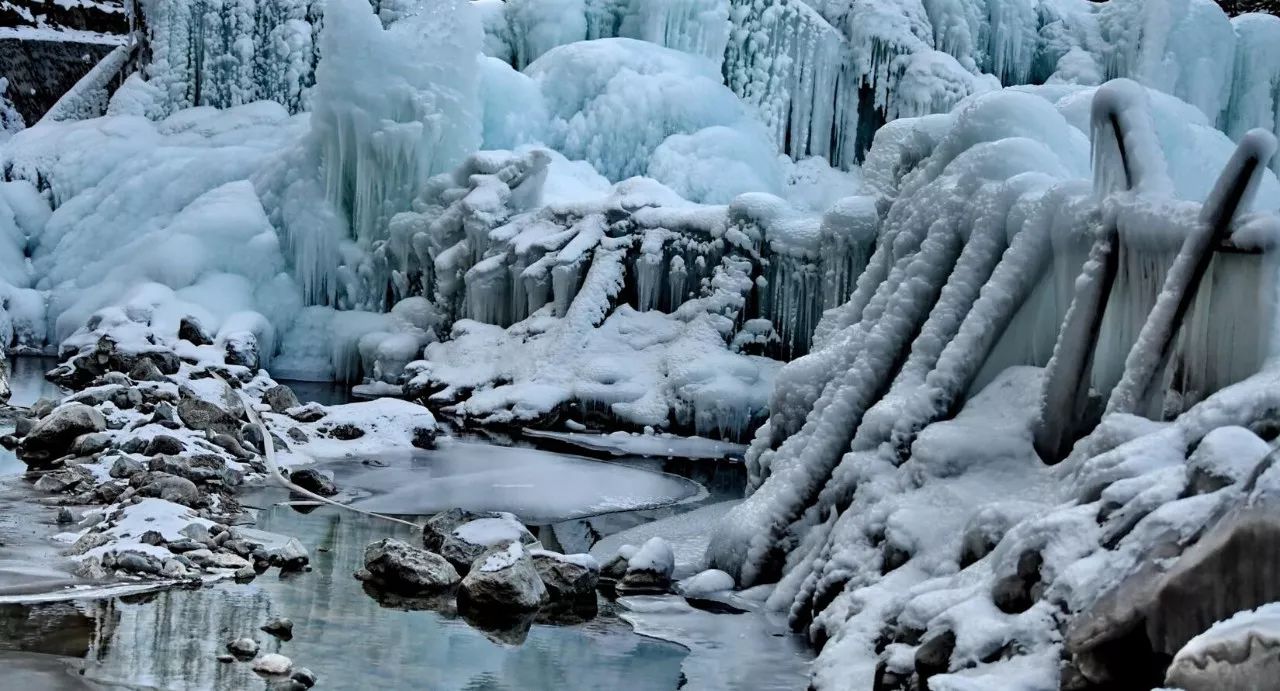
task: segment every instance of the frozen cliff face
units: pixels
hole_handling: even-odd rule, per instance
[[[711,565],[734,574],[740,585],[779,581],[770,601],[823,648],[814,677],[818,688],[870,687],[874,680],[928,680],[929,688],[965,688],[966,683],[1056,688],[1061,640],[1056,610],[1089,622],[1096,601],[1166,548],[1176,555],[1244,493],[1230,471],[1188,499],[1189,453],[1216,427],[1234,424],[1267,433],[1275,415],[1267,359],[1273,351],[1277,179],[1268,169],[1275,139],[1255,130],[1238,146],[1202,121],[1180,117],[1187,107],[1129,82],[1094,88],[1052,86],[1009,89],[968,99],[950,115],[902,121],[881,130],[864,172],[886,194],[874,251],[847,301],[822,315],[813,352],[786,365],[777,375],[769,416],[746,455],[753,493],[719,524],[707,554]],[[1159,424],[1111,413],[1054,471],[1044,464],[1033,444],[1043,419],[1065,418],[1069,411],[1042,407],[1057,368],[1049,359],[1087,348],[1082,387],[1067,403],[1083,411],[1070,442],[1094,429],[1108,393],[1155,389],[1154,405],[1126,409],[1173,423]],[[1107,628],[1067,644],[1073,672],[1099,684],[1119,673],[1101,645],[1124,634]],[[1087,316],[1088,296],[1110,251],[1114,267],[1094,317]],[[1225,229],[1225,240],[1202,255],[1193,240],[1214,226]],[[1211,163],[1224,171],[1216,187],[1181,173]],[[1207,260],[1200,282],[1185,280],[1197,255]],[[1111,232],[1116,239],[1108,251],[1090,251]],[[1093,324],[1093,331],[1067,329],[1058,337],[1062,324]],[[1162,622],[1163,610],[1142,610],[1148,622]],[[1209,465],[1229,471],[1228,453]],[[1159,643],[1176,650],[1186,636]]]

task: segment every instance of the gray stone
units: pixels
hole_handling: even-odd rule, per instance
[[[81,435],[96,432],[103,432],[106,428],[106,421],[102,414],[92,407],[79,403],[70,403],[54,410],[49,415],[38,422],[27,436],[23,438],[18,450],[19,457],[29,464],[46,463],[64,455],[74,440]]]
[[[468,522],[482,518],[499,518],[500,514],[493,512],[473,512],[458,508],[452,508],[434,515],[423,525],[423,545],[425,549],[435,552],[440,551],[446,538],[458,527]]]
[[[285,640],[291,640],[294,626],[294,624],[291,619],[284,617],[277,617],[267,622],[260,630],[278,638]]]
[[[145,497],[155,497],[168,501],[192,507],[198,506],[200,502],[200,492],[194,483],[185,478],[165,473],[152,473],[138,490],[138,494]]]
[[[118,479],[127,479],[140,472],[145,472],[146,468],[142,462],[125,456],[118,456],[109,471],[110,477]]]
[[[147,444],[143,453],[148,456],[165,455],[177,455],[183,453],[185,449],[184,443],[175,437],[163,434],[159,434],[152,438]]]
[[[72,491],[86,481],[86,476],[76,470],[68,469],[64,470],[44,473],[35,483],[34,487],[38,490],[50,493],[60,493]]]
[[[324,406],[313,402],[291,408],[286,411],[287,415],[295,420],[305,423],[315,422],[323,418],[327,415],[327,411]]]
[[[297,539],[291,538],[285,544],[272,548],[263,550],[262,555],[268,563],[286,570],[301,568],[309,563],[309,554],[304,546]]]
[[[196,346],[212,344],[212,340],[197,318],[190,316],[182,318],[179,323],[178,338],[186,340]]]
[[[296,668],[291,675],[291,679],[306,688],[312,688],[317,683],[318,679],[317,675],[307,668]]]
[[[202,399],[184,395],[178,400],[177,413],[183,424],[192,429],[203,431],[209,431],[215,434],[227,434],[234,435],[238,433],[241,424],[238,418],[226,409]]]
[[[599,577],[599,570],[586,565],[586,560],[576,560],[572,557],[542,550],[531,551],[532,563],[548,592],[551,599],[555,601],[569,601],[587,599],[594,599]]]
[[[259,644],[251,638],[244,637],[228,642],[226,646],[227,650],[238,658],[251,658],[256,655],[259,649]]]
[[[312,468],[303,468],[291,472],[289,478],[292,483],[315,494],[326,497],[330,497],[338,494],[338,489],[331,479],[316,469]]]
[[[128,372],[128,377],[134,381],[143,382],[160,382],[165,381],[165,377],[150,358],[139,358]]]
[[[24,437],[29,434],[34,427],[37,421],[30,417],[20,415],[14,418],[14,435],[19,438]]]
[[[160,574],[163,567],[163,562],[154,556],[137,552],[125,551],[116,554],[115,566],[118,569],[136,573],[155,574]]]
[[[482,518],[470,521],[455,528],[444,540],[439,553],[458,569],[459,573],[467,572],[475,560],[491,549],[517,542],[523,545],[532,545],[538,541],[519,521],[508,515],[495,518]]]
[[[406,594],[415,594],[436,591],[456,585],[459,581],[459,574],[451,564],[439,555],[412,546],[400,540],[389,538],[368,545],[365,550],[365,569],[370,575],[372,580],[387,589]]]
[[[70,448],[69,452],[74,455],[79,456],[90,456],[103,451],[110,447],[112,440],[108,434],[101,432],[95,432],[81,435],[74,440]]]
[[[293,391],[287,385],[279,384],[265,391],[262,399],[268,404],[273,412],[279,414],[285,414],[287,410],[297,407],[301,405]]]
[[[459,602],[467,607],[479,610],[506,612],[533,611],[549,601],[549,595],[526,549],[520,543],[511,543],[503,547],[493,550],[478,558],[462,581],[459,592]]]
[[[947,672],[949,668],[950,658],[956,646],[956,634],[952,631],[948,630],[927,640],[917,649],[915,659],[915,666],[920,689],[926,690],[929,688],[927,682],[930,677]]]
[[[251,370],[257,370],[260,362],[258,340],[252,332],[246,331],[240,331],[227,334],[224,339],[224,360],[227,365],[246,367]]]

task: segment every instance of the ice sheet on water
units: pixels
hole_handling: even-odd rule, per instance
[[[694,608],[680,596],[633,596],[621,598],[617,601],[626,611],[621,615],[638,633],[681,644],[691,651],[682,666],[688,687],[698,689],[728,688],[747,689],[776,689],[803,688],[808,678],[810,653],[800,637],[790,633],[781,619],[757,612],[747,612],[735,615],[711,613]]]
[[[636,434],[619,431],[606,434],[599,434],[526,429],[522,432],[527,436],[561,441],[592,450],[606,451],[616,456],[633,455],[672,458],[705,459],[721,459],[729,457],[739,457],[747,449],[745,445],[700,437],[685,437],[669,434]]]
[[[702,571],[706,562],[706,549],[710,538],[707,528],[741,502],[733,500],[700,507],[691,511],[637,526],[608,536],[591,547],[591,554],[602,563],[606,563],[619,553],[619,549],[625,545],[640,546],[657,535],[671,544],[675,558],[674,578],[680,579]]]
[[[373,494],[354,503],[357,508],[393,514],[428,514],[456,507],[472,510],[508,511],[528,523],[543,524],[607,513],[665,506],[700,497],[705,490],[690,480],[620,465],[526,448],[501,447],[465,442],[450,442],[435,450],[417,454],[411,459],[388,459],[389,467],[369,468],[359,465],[341,465],[334,468],[338,485]]]

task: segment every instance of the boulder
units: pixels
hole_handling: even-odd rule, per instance
[[[436,591],[454,586],[459,582],[459,575],[453,566],[441,556],[412,546],[400,540],[387,538],[366,546],[365,552],[365,568],[371,581],[384,588],[409,595]]]
[[[477,559],[462,582],[459,591],[459,603],[476,610],[511,612],[531,611],[539,608],[549,600],[549,594],[528,552],[520,542],[511,542],[505,546],[491,551]]]
[[[185,449],[184,443],[175,437],[163,434],[159,434],[148,441],[142,453],[147,456],[166,455],[178,455],[183,453]]]
[[[33,426],[29,434],[23,438],[18,450],[18,456],[30,465],[38,465],[50,462],[66,454],[74,440],[81,435],[104,431],[107,427],[105,418],[96,409],[81,403],[71,403],[55,409]]]
[[[196,346],[205,345],[210,345],[212,341],[207,332],[196,317],[187,316],[182,318],[179,323],[178,338],[186,340]]]
[[[262,399],[268,404],[273,412],[279,414],[283,414],[291,408],[297,407],[301,405],[293,391],[286,385],[279,384],[265,391]]]
[[[128,372],[128,377],[134,381],[141,382],[161,382],[166,380],[164,376],[154,362],[149,358],[140,358]]]
[[[291,472],[289,478],[292,483],[305,490],[324,497],[331,497],[338,493],[337,487],[329,477],[314,468],[302,468]]]
[[[197,507],[201,502],[199,490],[193,482],[185,478],[165,473],[156,472],[149,475],[139,487],[138,494],[145,497],[155,497],[175,503],[191,507]]]
[[[423,525],[423,545],[425,549],[438,553],[442,548],[444,541],[455,529],[464,524],[482,518],[499,518],[500,514],[493,512],[473,512],[458,508],[453,508],[434,515]]]
[[[455,528],[444,541],[441,547],[440,554],[457,568],[460,573],[466,573],[477,559],[492,548],[503,547],[512,543],[531,545],[538,541],[512,514],[501,514],[495,518],[482,518],[470,521]]]
[[[306,423],[315,422],[323,418],[328,414],[326,409],[322,405],[313,402],[287,409],[285,412],[288,416],[300,422]]]
[[[267,622],[260,630],[283,640],[291,640],[294,626],[292,620],[284,617],[277,617]]]
[[[254,671],[264,675],[275,676],[280,676],[288,674],[292,669],[293,664],[290,658],[283,655],[273,653],[264,655],[254,660],[252,667]]]
[[[138,473],[146,471],[146,466],[141,462],[126,456],[118,456],[110,468],[109,473],[111,478],[122,479],[127,479]]]
[[[566,555],[545,550],[529,550],[533,565],[541,579],[552,601],[570,601],[588,599],[594,600],[596,586],[599,579],[600,567],[597,561],[587,554]]]
[[[227,365],[246,367],[251,370],[257,370],[260,363],[258,339],[251,331],[237,331],[221,337],[224,341],[224,360]]]
[[[618,586],[618,591],[630,593],[664,593],[669,589],[674,568],[674,553],[669,543],[660,537],[653,537],[643,544],[628,561],[626,571]]]
[[[233,640],[226,644],[227,650],[238,658],[251,658],[256,655],[259,649],[259,645],[255,640],[246,637]]]
[[[215,404],[193,396],[184,395],[178,400],[177,413],[183,424],[192,429],[211,432],[215,434],[228,434],[233,436],[237,434],[241,424],[237,417],[227,410]]]

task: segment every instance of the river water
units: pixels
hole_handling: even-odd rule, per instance
[[[362,565],[363,546],[384,536],[416,541],[418,534],[406,526],[329,507],[302,512],[284,504],[288,494],[276,488],[260,488],[242,498],[247,505],[261,508],[257,528],[297,537],[311,551],[311,570],[283,576],[273,569],[247,585],[226,582],[194,590],[175,589],[138,596],[51,603],[0,605],[0,687],[35,689],[267,689],[267,683],[242,663],[221,663],[215,658],[230,639],[249,635],[263,644],[263,652],[280,652],[319,675],[321,688],[505,690],[584,689],[670,690],[684,685],[688,648],[634,632],[617,604],[600,597],[598,616],[586,622],[523,621],[496,631],[460,616],[450,603],[379,602],[351,574]],[[623,458],[607,462],[531,448],[527,443],[498,446],[465,439],[446,443],[439,451],[374,461],[373,467],[356,459],[330,465],[340,485],[358,493],[367,507],[425,521],[425,514],[453,505],[518,512],[549,548],[582,552],[610,534],[740,497],[744,479],[740,463]],[[806,656],[794,639],[754,620],[743,628],[747,649],[785,649],[783,676],[776,667],[760,678],[784,678],[797,684],[771,683],[758,688],[799,688]],[[19,358],[14,361],[14,404],[25,405],[58,392],[39,376],[51,362]],[[0,451],[0,483],[20,493],[22,463]],[[293,640],[280,641],[257,629],[277,615],[295,622]],[[709,621],[705,611],[678,618],[677,624]],[[327,403],[342,402],[340,393],[316,392]],[[721,648],[724,630],[702,637]],[[723,614],[728,631],[745,621]],[[753,666],[744,659],[738,672]],[[721,616],[709,620],[720,629]]]

